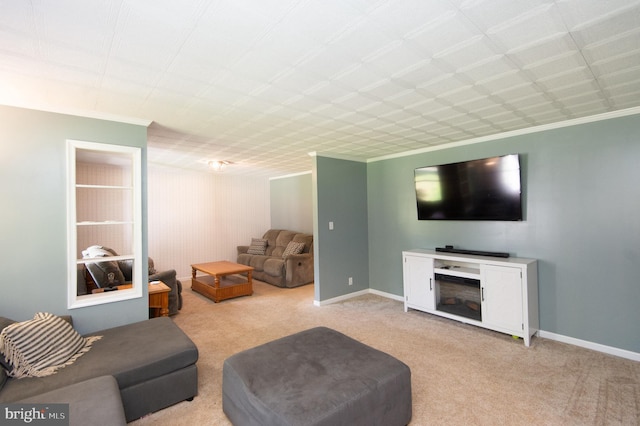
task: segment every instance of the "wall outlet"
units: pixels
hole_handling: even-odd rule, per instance
[[[348,279],[348,284],[349,286],[353,285],[353,279],[354,278],[350,277]]]

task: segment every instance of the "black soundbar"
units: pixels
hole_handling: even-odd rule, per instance
[[[473,255],[494,257],[509,258],[511,254],[504,252],[500,252],[482,251],[472,250],[456,249],[451,246],[447,246],[445,247],[437,247],[434,249],[438,252],[443,252],[459,254],[464,254]]]

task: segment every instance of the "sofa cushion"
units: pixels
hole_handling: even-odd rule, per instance
[[[268,256],[256,255],[244,254],[240,254],[237,259],[237,263],[240,264],[250,266],[253,268],[253,279],[265,280],[264,273],[265,275],[265,265],[269,260],[274,258]],[[271,268],[269,269],[273,271],[275,269]],[[284,259],[279,258],[280,260]]]
[[[0,316],[0,333],[7,326],[17,322],[18,321],[16,321],[12,319]],[[73,326],[73,321],[71,316],[67,315],[60,315],[62,316],[58,316],[67,322],[72,326]],[[1,362],[2,358],[0,358]]]
[[[54,375],[46,377],[29,377],[18,380],[9,379],[0,395],[0,402],[9,402],[18,400],[85,380],[105,375],[113,375],[118,382],[120,389],[127,388],[146,381],[161,377],[194,364],[198,358],[198,351],[196,346],[182,330],[168,317],[161,317],[103,330],[88,336],[101,335],[102,339],[94,342],[90,351],[78,359],[72,366],[61,369]]]
[[[132,281],[133,274],[134,268],[134,259],[127,259],[125,260],[118,260],[117,262],[118,266],[122,273],[124,277],[125,282],[129,282]],[[148,259],[148,275],[151,276],[159,272],[155,268],[153,259],[150,256]]]
[[[198,351],[196,346],[182,330],[169,317],[161,317],[113,328],[97,332],[104,337],[94,345],[96,358],[93,363],[110,364],[107,368],[118,381],[121,388],[155,377],[162,376],[193,364],[198,360]],[[113,359],[114,353],[122,360],[116,363]],[[95,355],[92,351],[87,355]],[[156,343],[162,341],[162,346]],[[87,367],[84,363],[81,367]]]
[[[252,240],[247,252],[248,254],[259,255],[266,255],[267,240],[265,239],[252,238]]]
[[[273,251],[276,247],[276,242],[277,238],[281,231],[277,229],[269,229],[263,236],[263,238],[267,240],[267,246],[265,254],[268,256],[271,256]]]
[[[16,322],[17,321],[4,317],[0,316],[0,333],[7,326]],[[7,370],[10,369],[9,365],[6,360],[3,353],[0,352],[0,366],[3,370]]]
[[[77,383],[48,392],[30,397],[19,402],[24,403],[69,404],[69,419],[67,419],[69,426],[107,426],[126,425],[126,419],[118,385],[113,376],[103,376]]]
[[[298,233],[291,231],[281,230],[276,238],[275,247],[271,253],[271,256],[281,257],[288,244],[294,237]]]
[[[89,351],[92,343],[100,338],[100,336],[93,336],[89,338],[84,338],[77,333],[70,324],[61,318],[49,313],[37,313],[32,320],[15,323],[7,326],[0,333],[0,350],[5,356],[10,368],[6,373],[12,377],[44,377],[55,373],[58,369],[72,364],[82,355]]]
[[[0,368],[0,389],[1,391],[8,378],[7,374],[4,368]]]
[[[239,253],[237,257],[237,263],[240,264],[250,266],[250,263],[251,259],[256,255],[252,255],[245,253]]]
[[[298,233],[300,234],[296,234],[292,240],[294,242],[300,243],[304,243],[304,248],[302,252],[303,253],[307,253],[311,252],[313,244],[313,235],[309,234]]]
[[[237,263],[240,264],[253,267],[255,271],[261,272],[263,270],[263,266],[265,261],[270,258],[269,256],[259,255],[253,255],[245,253],[240,253],[237,258]]]
[[[117,261],[106,261],[102,262],[90,262],[86,263],[86,267],[94,281],[98,287],[107,287],[124,284],[127,281]],[[83,259],[100,258],[115,256],[117,256],[117,254],[114,250],[107,247],[93,245],[82,251]]]
[[[125,281],[132,281],[133,273],[134,261],[133,259],[130,259],[126,260],[121,260],[117,261],[118,267],[122,273]]]
[[[114,261],[107,261],[103,262],[90,262],[85,264],[94,281],[100,288],[124,284],[126,281],[124,276],[118,265],[118,263]]]
[[[266,260],[263,265],[263,271],[268,274],[275,277],[280,277],[284,275],[284,259],[282,258],[271,257]]]
[[[290,241],[284,251],[282,255],[284,259],[290,255],[303,253],[302,252],[305,246],[304,243],[298,242]]]

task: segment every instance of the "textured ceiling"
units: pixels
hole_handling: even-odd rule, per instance
[[[640,106],[640,1],[622,0],[426,0],[404,1],[344,0],[226,0],[215,1],[135,0],[34,0],[30,1],[0,0],[0,104],[103,116],[121,116],[153,121],[148,130],[149,162],[190,169],[205,169],[205,160],[220,159],[235,162],[226,171],[272,177],[311,170],[310,150],[334,156],[364,160],[463,140]]]

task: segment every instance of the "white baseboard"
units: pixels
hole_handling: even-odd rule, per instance
[[[536,333],[538,337],[557,341],[600,352],[636,361],[640,361],[640,353],[630,351],[583,340],[570,337],[550,332],[540,330]],[[402,302],[404,302],[403,296],[400,296],[373,289],[367,289],[351,293],[323,301],[314,301],[314,306],[323,306],[360,296],[366,294],[373,294]]]
[[[405,303],[404,302],[404,297],[402,296],[397,295],[373,289],[369,289],[369,293],[384,297],[398,301]]]
[[[630,351],[583,340],[546,331],[540,330],[539,329],[538,334],[539,337],[557,341],[581,347],[600,352],[636,361],[640,361],[640,353]]]
[[[368,294],[374,294],[383,297],[399,301],[404,302],[403,296],[393,295],[395,294],[388,293],[373,289],[367,289],[359,291],[340,296],[322,301],[314,300],[314,306],[323,306],[338,302],[363,295]]]
[[[314,306],[325,306],[334,303],[346,300],[363,295],[371,293],[370,289],[367,289],[359,291],[340,296],[322,301],[314,300]]]
[[[314,300],[314,306],[323,306],[338,302],[363,295],[368,294],[374,294],[383,297],[403,302],[404,300],[403,296],[393,295],[395,294],[388,293],[373,289],[367,289],[351,293],[322,301]]]

